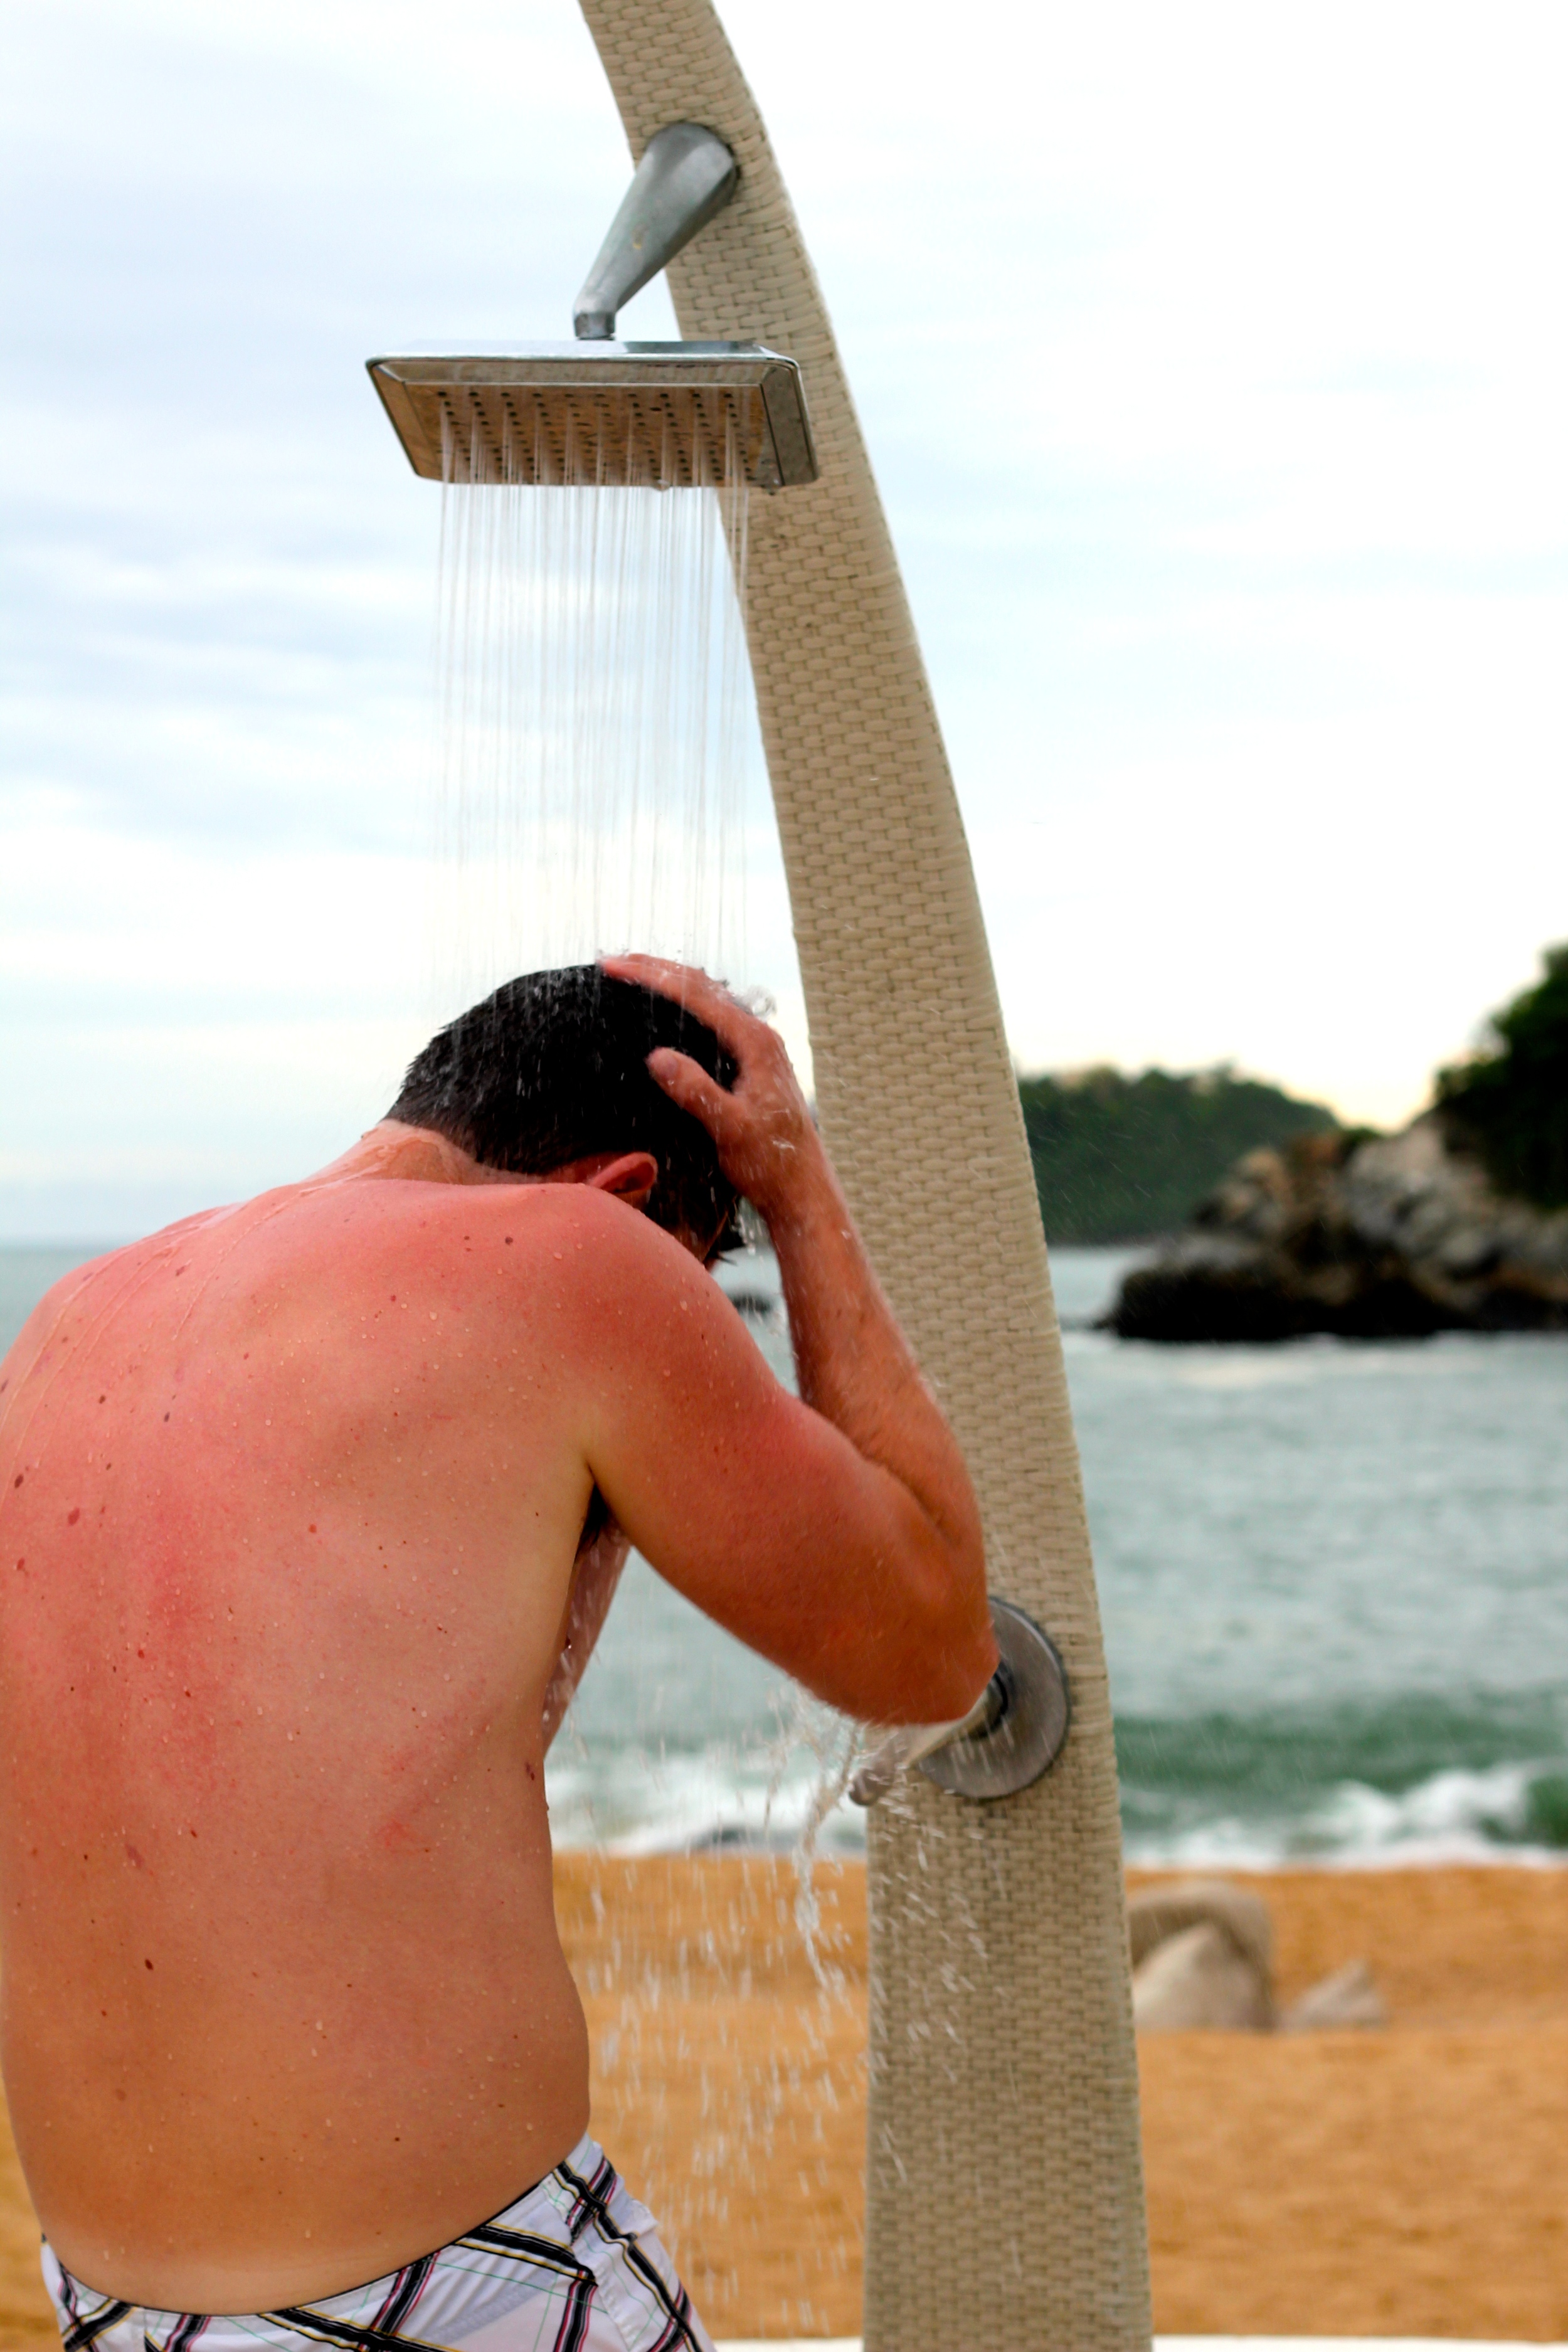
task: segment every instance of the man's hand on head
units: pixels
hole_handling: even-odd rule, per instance
[[[712,1137],[723,1173],[772,1226],[789,1216],[802,1189],[824,1160],[811,1113],[779,1034],[739,1002],[722,984],[696,968],[643,954],[603,958],[603,968],[610,976],[663,995],[710,1026],[739,1066],[732,1087],[724,1088],[692,1058],[667,1046],[648,1055],[649,1074],[676,1104],[700,1121]]]

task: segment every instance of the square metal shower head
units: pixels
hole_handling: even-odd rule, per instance
[[[416,473],[430,478],[461,483],[672,488],[747,484],[769,489],[811,482],[818,471],[798,364],[762,346],[737,342],[578,342],[520,346],[477,355],[388,357],[370,361],[368,370]]]

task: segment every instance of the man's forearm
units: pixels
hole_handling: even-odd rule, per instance
[[[899,1478],[938,1528],[949,1535],[972,1514],[971,1491],[957,1445],[922,1377],[878,1282],[826,1155],[814,1135],[774,1199],[760,1204],[778,1258],[802,1399],[841,1432],[862,1455]]]

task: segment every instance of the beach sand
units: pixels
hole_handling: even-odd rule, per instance
[[[1568,2340],[1568,1873],[1499,1868],[1284,1873],[1253,1880],[1274,1913],[1282,1999],[1352,1958],[1371,1962],[1392,2013],[1388,2031],[1283,2038],[1234,2034],[1147,2035],[1140,2047],[1157,2328],[1163,2334],[1391,2335]],[[594,2130],[662,2222],[699,2306],[718,2336],[851,2335],[858,2331],[864,2099],[865,1898],[858,1865],[818,1867],[820,1982],[795,1923],[797,1884],[790,1864],[723,1856],[623,1861],[568,1853],[556,1865],[562,1931],[588,2009],[595,2061]],[[53,2332],[37,2274],[37,2234],[8,2137],[0,2144],[0,2347],[49,2342]]]

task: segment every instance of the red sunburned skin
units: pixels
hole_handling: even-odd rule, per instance
[[[536,1180],[501,1181],[432,1130],[385,1121],[319,1176],[182,1224],[71,1275],[39,1305],[0,1373],[0,1559],[26,1563],[0,1576],[0,1970],[5,2081],[19,2150],[43,2227],[68,2271],[98,2292],[166,2311],[253,2312],[318,2299],[405,2263],[507,2206],[578,2142],[589,2112],[586,2031],[555,1929],[542,1764],[549,1731],[593,1644],[629,1539],[697,1605],[840,1707],[894,1722],[961,1715],[993,1667],[977,1517],[962,1460],[881,1299],[777,1037],[701,975],[635,961],[613,971],[688,1000],[740,1066],[728,1092],[679,1053],[650,1057],[658,1082],[712,1132],[721,1166],[769,1220],[789,1301],[802,1396],[786,1393],[690,1247],[642,1215],[658,1171],[647,1150],[601,1151]]]

